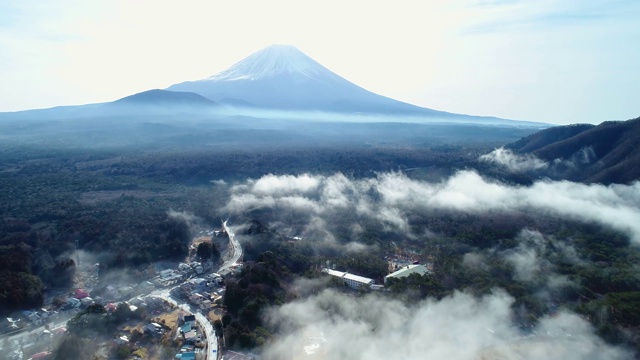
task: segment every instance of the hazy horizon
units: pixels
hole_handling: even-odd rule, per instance
[[[427,108],[456,113],[560,124],[573,123],[598,123],[608,120],[623,120],[639,116],[630,97],[640,89],[640,76],[635,69],[636,48],[633,43],[640,33],[640,26],[634,20],[640,12],[640,4],[630,1],[561,2],[543,1],[532,3],[514,0],[498,1],[410,2],[399,5],[384,4],[324,2],[315,6],[288,1],[266,4],[213,4],[203,1],[182,5],[154,2],[118,3],[102,1],[86,3],[75,0],[60,0],[45,5],[28,2],[0,4],[0,73],[6,84],[0,92],[0,111],[14,111],[112,101],[139,92],[212,76],[252,53],[272,44],[291,44],[339,75],[375,93]]]

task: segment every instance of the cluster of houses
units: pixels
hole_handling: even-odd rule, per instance
[[[184,342],[180,350],[175,357],[181,359],[185,359],[189,360],[194,359],[201,359],[204,355],[202,351],[203,343],[205,340],[203,333],[197,324],[195,315],[182,313],[179,318],[179,322],[180,326],[178,331]]]
[[[28,324],[32,324],[37,326],[53,321],[58,318],[59,314],[58,311],[50,310],[43,308],[42,309],[26,310],[22,311],[22,318]],[[12,318],[6,318],[9,322],[8,326],[8,330],[17,329],[19,326],[15,323],[18,321],[8,320]]]
[[[16,322],[24,319],[24,324],[28,326],[28,324],[37,326],[54,321],[59,317],[59,313],[54,306],[49,306],[49,308],[26,310],[22,311],[22,315],[19,320],[15,321],[12,321],[7,330],[10,331],[18,328]],[[59,309],[60,310],[65,310],[76,309],[88,306],[95,303],[88,293],[82,289],[76,289],[72,295],[65,299]]]
[[[129,302],[112,303],[106,304],[105,309],[109,312],[114,312],[121,304],[125,304],[133,311],[142,308],[150,313],[161,314],[171,310],[174,306],[160,298],[149,296],[133,298]],[[159,339],[173,330],[170,326],[165,325],[164,322],[149,320],[140,330],[149,337]],[[138,329],[138,327],[127,327],[121,329],[111,342],[112,345],[119,346],[125,345],[130,346],[134,345],[131,339],[133,333],[131,329]]]
[[[211,308],[212,304],[222,301],[222,299],[224,292],[223,279],[218,273],[212,273],[203,277],[193,278],[186,281],[172,291],[172,294],[187,301],[192,305],[204,310]]]
[[[159,271],[158,276],[154,278],[153,283],[158,286],[170,286],[189,278],[193,276],[197,276],[202,274],[206,271],[210,264],[206,263],[194,262],[189,263],[180,263],[177,269],[167,269]]]
[[[45,360],[51,358],[50,344],[54,339],[63,335],[67,332],[66,327],[59,327],[55,329],[36,330],[29,333],[28,337],[24,337],[20,340],[14,339],[12,344],[5,342],[1,348],[0,346],[0,359],[21,360],[25,359],[32,360]],[[3,347],[9,345],[9,347]]]
[[[108,285],[101,294],[101,296],[92,297],[88,292],[82,289],[76,289],[72,296],[67,298],[65,303],[61,306],[61,310],[65,310],[83,308],[96,303],[105,304],[116,302],[117,300],[131,296],[134,292],[134,288],[130,286],[117,287],[113,285]]]

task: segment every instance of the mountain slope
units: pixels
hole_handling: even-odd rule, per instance
[[[0,113],[0,119],[31,119],[35,120],[50,119],[69,119],[122,116],[170,115],[185,113],[201,114],[216,111],[220,106],[215,102],[194,93],[168,91],[166,90],[155,89],[134,94],[111,102],[72,106],[66,106],[7,113]]]
[[[597,126],[581,125],[573,125],[540,131],[505,147],[521,154],[532,154],[539,158],[555,165],[555,170],[562,174],[562,177],[570,180],[605,183],[629,183],[640,179],[640,121],[640,117],[632,120],[617,122],[605,122]],[[557,135],[558,139],[553,141],[553,135]]]
[[[198,94],[186,92],[176,92],[157,89],[153,89],[125,97],[108,104],[111,105],[120,105],[124,104],[141,105],[168,106],[191,106],[195,107],[202,106],[206,107],[211,106],[216,106],[216,103]]]
[[[104,104],[98,111],[108,115],[147,115],[189,113],[200,113],[217,110],[218,104],[198,94],[186,92],[178,92],[156,89],[131,95],[109,103]]]
[[[595,127],[595,125],[587,124],[573,124],[575,125],[553,127],[548,129],[542,130],[511,144],[504,147],[516,152],[525,153],[532,152],[546,146],[566,139],[574,136],[582,132]]]
[[[226,98],[240,99],[256,106],[271,109],[302,110],[316,110],[342,112],[397,113],[446,117],[457,116],[453,114],[419,107],[375,94],[360,87],[339,76],[309,57],[293,46],[281,45],[272,45],[251,55],[237,63],[227,70],[205,79],[172,85],[166,90],[194,92],[217,102]]]

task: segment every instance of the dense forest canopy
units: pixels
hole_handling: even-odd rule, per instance
[[[313,305],[309,312],[336,307],[336,324],[352,318],[339,308],[350,300],[337,304],[323,298],[342,299],[343,285],[319,272],[327,263],[336,269],[371,278],[381,285],[390,270],[388,261],[396,257],[412,258],[431,267],[428,275],[389,280],[386,291],[372,295],[365,292],[353,294],[358,300],[391,306],[397,302],[443,306],[453,299],[481,306],[484,301],[498,301],[506,307],[509,321],[519,329],[508,334],[529,334],[543,328],[550,319],[574,316],[589,322],[574,329],[594,327],[598,337],[610,344],[639,349],[637,329],[640,324],[639,230],[632,222],[638,215],[634,185],[608,186],[541,180],[536,172],[512,170],[481,158],[500,144],[495,140],[486,142],[415,143],[399,147],[398,142],[331,146],[290,144],[252,148],[213,146],[131,148],[119,147],[68,149],[52,146],[4,144],[7,151],[0,152],[0,255],[0,308],[4,313],[41,306],[46,291],[71,287],[76,268],[75,245],[107,274],[124,268],[143,270],[157,260],[181,260],[188,253],[195,227],[218,227],[221,219],[230,219],[243,246],[245,266],[235,278],[227,279],[224,303],[229,313],[221,322],[229,347],[240,349],[265,348],[276,349],[299,327],[283,328],[277,320],[295,323],[300,319],[279,311],[287,306]],[[217,249],[203,243],[195,250],[202,259],[219,257]],[[371,324],[373,334],[379,335],[376,324]],[[516,134],[503,136],[516,141]]]

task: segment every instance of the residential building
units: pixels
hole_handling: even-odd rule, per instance
[[[193,326],[196,322],[195,315],[185,315],[183,320],[185,324],[191,324]]]
[[[195,360],[196,358],[196,353],[194,352],[186,352],[177,354],[176,355],[175,357],[183,360]]]

